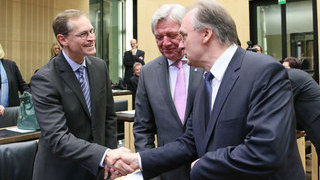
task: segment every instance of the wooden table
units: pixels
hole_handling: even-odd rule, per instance
[[[24,141],[28,140],[37,139],[40,137],[40,131],[31,132],[25,133],[18,133],[13,131],[7,130],[6,129],[8,128],[1,128],[0,131],[0,144],[6,144],[16,142]]]
[[[120,111],[116,112],[119,121],[124,121],[124,131],[125,143],[125,147],[129,149],[134,152],[135,151],[134,144],[133,128],[134,116],[134,110],[130,110],[132,111]]]
[[[132,95],[132,92],[129,90],[112,90],[112,94],[113,96],[126,95]]]
[[[128,102],[128,109],[126,110],[132,110],[133,105],[132,102],[133,104],[132,99],[132,92],[129,90],[112,90],[112,94],[115,102],[116,101],[127,100]]]

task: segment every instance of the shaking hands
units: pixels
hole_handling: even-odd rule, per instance
[[[127,175],[128,174],[132,173],[136,170],[139,169],[139,165],[138,154],[134,153],[133,153],[128,149],[123,147],[121,148],[108,151],[104,161],[105,161],[105,171],[104,176],[105,180],[108,176],[108,173],[111,172],[111,179],[114,179],[118,177]]]

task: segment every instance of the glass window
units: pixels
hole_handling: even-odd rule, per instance
[[[313,58],[314,60],[313,53],[314,55],[313,48],[313,23],[312,4],[312,0],[307,0],[309,1],[304,1],[287,3],[286,6],[287,33],[287,42],[288,56],[296,57],[301,60],[301,68],[305,70],[312,71],[313,69]]]
[[[122,77],[122,63],[123,41],[124,37],[125,39],[125,34],[123,30],[123,23],[124,19],[123,17],[125,4],[125,1],[111,0],[90,0],[90,13],[89,17],[92,24],[96,29],[96,38],[97,36],[96,45],[97,51],[96,56],[105,60],[108,66],[110,78],[112,82],[118,82],[120,77]]]
[[[258,6],[257,9],[257,44],[261,45],[263,48],[264,53],[268,54],[272,56],[277,60],[281,60],[282,56],[282,51],[281,30],[281,9],[279,5],[267,5],[263,6]]]

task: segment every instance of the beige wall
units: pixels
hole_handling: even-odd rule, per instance
[[[72,8],[81,10],[88,14],[89,10],[89,0],[79,0],[75,1],[59,0],[0,0],[0,41],[6,53],[6,58],[16,62],[26,82],[29,83],[31,77],[34,71],[48,62],[50,55],[49,51],[51,45],[55,40],[52,29],[52,20],[57,13],[66,9]]]
[[[145,61],[148,62],[160,55],[160,53],[156,45],[154,37],[151,31],[151,19],[154,12],[162,5],[168,3],[178,3],[187,7],[191,5],[195,0],[138,0],[138,11],[137,9],[138,15],[138,22],[137,28],[138,26],[138,32],[139,48],[146,52],[145,57]],[[237,27],[238,34],[243,47],[246,47],[246,41],[248,41],[250,37],[249,26],[249,5],[248,0],[218,0],[228,11],[234,19],[236,23]]]

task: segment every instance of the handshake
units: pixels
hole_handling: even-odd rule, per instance
[[[127,175],[128,174],[132,173],[136,170],[139,169],[139,165],[138,154],[136,153],[132,153],[129,149],[122,147],[121,148],[108,151],[104,161],[105,165],[104,178],[105,180],[108,176],[109,172],[111,173],[111,179],[114,179],[118,177]]]

